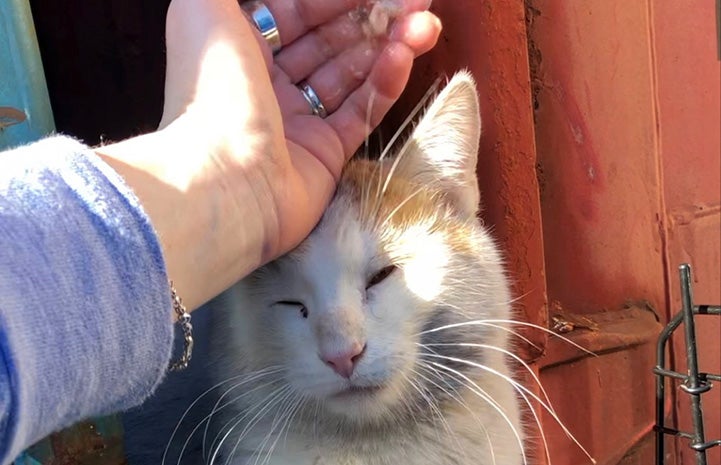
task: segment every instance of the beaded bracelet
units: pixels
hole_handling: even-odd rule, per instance
[[[174,287],[172,281],[170,281],[171,295],[174,310],[177,316],[177,320],[180,326],[184,336],[184,347],[183,352],[179,360],[170,363],[169,367],[169,371],[180,371],[186,369],[192,357],[193,343],[191,317]]]

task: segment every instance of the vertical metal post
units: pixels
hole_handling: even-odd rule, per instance
[[[710,388],[699,376],[694,313],[691,283],[691,273],[689,264],[684,264],[679,267],[679,271],[682,293],[681,295],[686,349],[687,371],[688,376],[681,388],[691,396],[693,430],[692,446],[705,444],[704,428],[701,404],[701,394]],[[707,465],[705,449],[696,449],[696,458],[698,465]]]
[[[656,372],[656,425],[655,429],[656,437],[656,453],[657,465],[663,465],[665,454],[665,432],[663,426],[665,422],[665,386],[666,380],[663,374]],[[659,338],[657,345],[657,362],[656,371],[665,368],[665,355],[666,343],[669,332],[665,329]]]
[[[713,447],[721,447],[721,439],[706,441],[705,436],[701,395],[712,388],[711,381],[721,381],[721,374],[714,374],[699,372],[698,355],[695,327],[695,315],[712,315],[721,316],[721,305],[694,305],[693,300],[690,265],[684,264],[679,267],[682,308],[669,322],[659,335],[657,346],[657,364],[653,371],[656,375],[656,423],[655,427],[656,437],[656,465],[663,465],[665,458],[664,435],[671,435],[690,440],[689,446],[695,451],[696,465],[707,465],[707,457],[706,450]],[[665,426],[664,420],[665,410],[666,378],[682,380],[679,388],[691,396],[691,414],[693,426],[692,432],[678,430],[677,428]],[[666,361],[665,350],[671,335],[683,322],[686,348],[687,374],[682,374],[665,367]]]

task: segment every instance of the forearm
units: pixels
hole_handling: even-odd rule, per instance
[[[199,159],[204,163],[214,163],[214,158],[197,156],[209,150],[198,128],[191,135],[178,133],[179,129],[172,126],[163,130],[110,145],[96,148],[96,152],[119,173],[137,196],[158,234],[169,276],[188,309],[193,310],[217,295],[263,263],[264,233],[260,203],[256,197],[258,189],[252,189],[252,183],[242,172],[231,180],[227,177],[204,175],[212,170],[205,166],[197,166]]]
[[[171,307],[163,258],[153,229],[134,196],[117,175],[86,148],[74,141],[62,138],[51,139],[0,155],[0,464],[7,464],[24,448],[51,432],[87,417],[129,408],[138,404],[153,391],[164,375],[170,356],[172,341]]]

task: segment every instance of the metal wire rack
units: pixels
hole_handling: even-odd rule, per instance
[[[721,306],[697,305],[693,302],[690,264],[681,264],[679,270],[682,305],[681,311],[674,316],[659,336],[657,346],[657,364],[653,371],[656,376],[656,460],[657,465],[664,465],[664,436],[669,435],[690,439],[689,447],[695,451],[697,465],[707,465],[707,450],[721,445],[721,439],[707,440],[704,433],[704,417],[702,407],[702,395],[712,389],[712,381],[721,382],[721,374],[714,374],[699,372],[695,326],[695,316],[700,315],[708,315],[721,316]],[[682,381],[680,389],[690,396],[690,403],[693,432],[683,431],[665,425],[666,378],[678,379]],[[686,353],[687,373],[681,374],[666,367],[666,350],[669,339],[683,322]]]

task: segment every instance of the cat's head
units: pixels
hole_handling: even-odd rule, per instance
[[[240,284],[245,307],[237,310],[240,352],[249,369],[280,366],[282,379],[298,396],[315,400],[322,412],[356,422],[385,420],[411,414],[419,418],[430,415],[429,398],[443,402],[469,384],[466,380],[485,376],[481,369],[458,360],[485,363],[498,359],[499,354],[470,344],[488,344],[504,349],[507,334],[490,325],[464,323],[475,320],[508,319],[508,291],[497,249],[477,219],[480,198],[475,174],[481,121],[474,81],[468,73],[459,73],[441,91],[397,154],[382,161],[355,159],[347,166],[334,198],[317,228],[296,250],[255,272]]]

